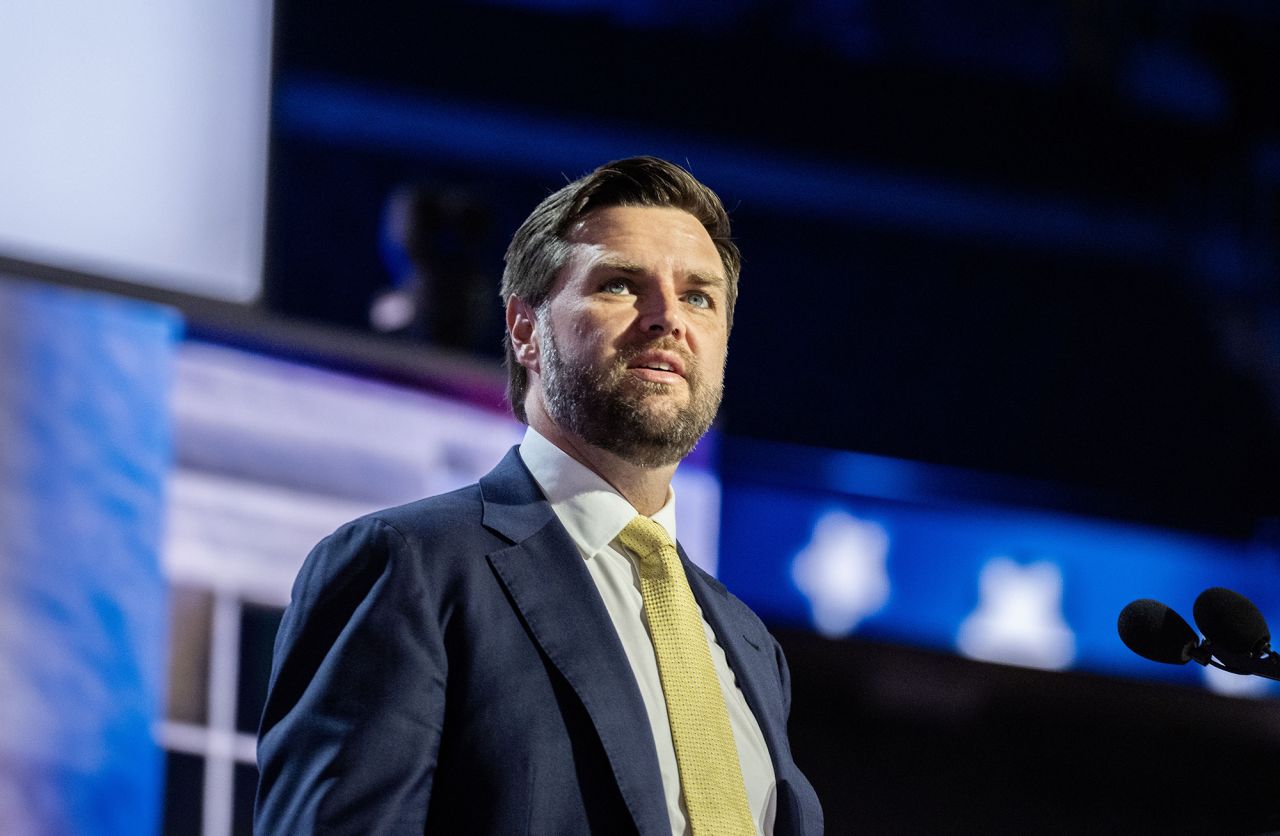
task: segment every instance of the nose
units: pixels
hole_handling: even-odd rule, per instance
[[[642,303],[642,309],[640,313],[640,325],[643,330],[652,335],[664,335],[669,334],[674,337],[679,337],[683,329],[680,301],[672,289],[664,288],[651,293]]]

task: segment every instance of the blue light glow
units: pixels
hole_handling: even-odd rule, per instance
[[[117,836],[158,832],[162,762],[150,729],[162,710],[166,591],[159,560],[165,482],[170,464],[168,400],[173,344],[180,323],[170,310],[105,297],[0,281],[0,486],[0,797],[0,833]]]
[[[849,481],[830,478],[850,454],[787,447],[787,460],[753,470],[740,460],[724,475],[720,575],[727,585],[769,620],[813,627],[825,633],[912,644],[963,653],[976,658],[1052,669],[1071,668],[1195,683],[1205,680],[1198,666],[1175,667],[1148,662],[1132,654],[1117,637],[1116,620],[1121,608],[1136,598],[1158,598],[1189,617],[1193,600],[1207,586],[1225,586],[1248,594],[1265,614],[1280,613],[1280,563],[1273,552],[1248,544],[1136,525],[1093,519],[993,502],[976,487],[969,503],[925,487],[943,482],[919,478],[931,468],[917,463],[901,463],[912,479],[886,476],[894,460],[879,458],[880,477],[856,482],[865,490],[848,491]],[[949,491],[958,491],[960,471],[943,470]],[[1005,485],[975,476],[975,486]],[[805,473],[814,474],[807,489],[799,487]],[[884,496],[864,489],[879,485]],[[753,455],[766,447],[752,442]]]

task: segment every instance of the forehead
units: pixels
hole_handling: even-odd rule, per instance
[[[585,268],[598,261],[625,260],[649,270],[708,275],[724,280],[724,271],[719,253],[707,231],[693,215],[681,209],[666,207],[615,206],[593,210],[570,227],[566,240],[575,246],[572,260]]]

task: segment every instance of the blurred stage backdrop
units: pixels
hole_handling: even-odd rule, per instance
[[[722,418],[677,479],[684,546],[766,619],[786,648],[793,674],[792,745],[826,804],[829,833],[1252,833],[1280,827],[1280,685],[1199,668],[1156,665],[1131,654],[1116,637],[1116,614],[1133,598],[1155,597],[1184,612],[1207,586],[1236,588],[1280,624],[1280,6],[1256,2],[1056,2],[876,0],[685,4],[652,0],[377,0],[347,7],[286,0],[200,0],[160,14],[143,0],[61,6],[18,0],[1,8],[0,114],[0,686],[0,833],[245,835],[251,831],[255,737],[275,632],[294,574],[313,543],[350,517],[474,481],[522,434],[503,406],[498,283],[506,240],[541,196],[606,160],[646,152],[681,162],[725,197],[745,259]]]

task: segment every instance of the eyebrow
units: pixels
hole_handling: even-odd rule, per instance
[[[624,259],[605,257],[594,264],[591,270],[596,271],[614,271],[632,274],[641,274],[647,271],[639,264]]]
[[[615,271],[630,275],[642,275],[648,272],[646,268],[636,263],[624,259],[604,257],[592,267],[592,272],[601,271]],[[728,283],[725,277],[717,273],[705,273],[698,270],[687,274],[687,280],[694,285],[702,287],[714,286],[723,289],[727,288]]]
[[[722,289],[727,288],[728,284],[727,280],[720,274],[707,274],[699,272],[695,272],[688,275],[688,280],[693,284],[701,287],[712,286]]]

